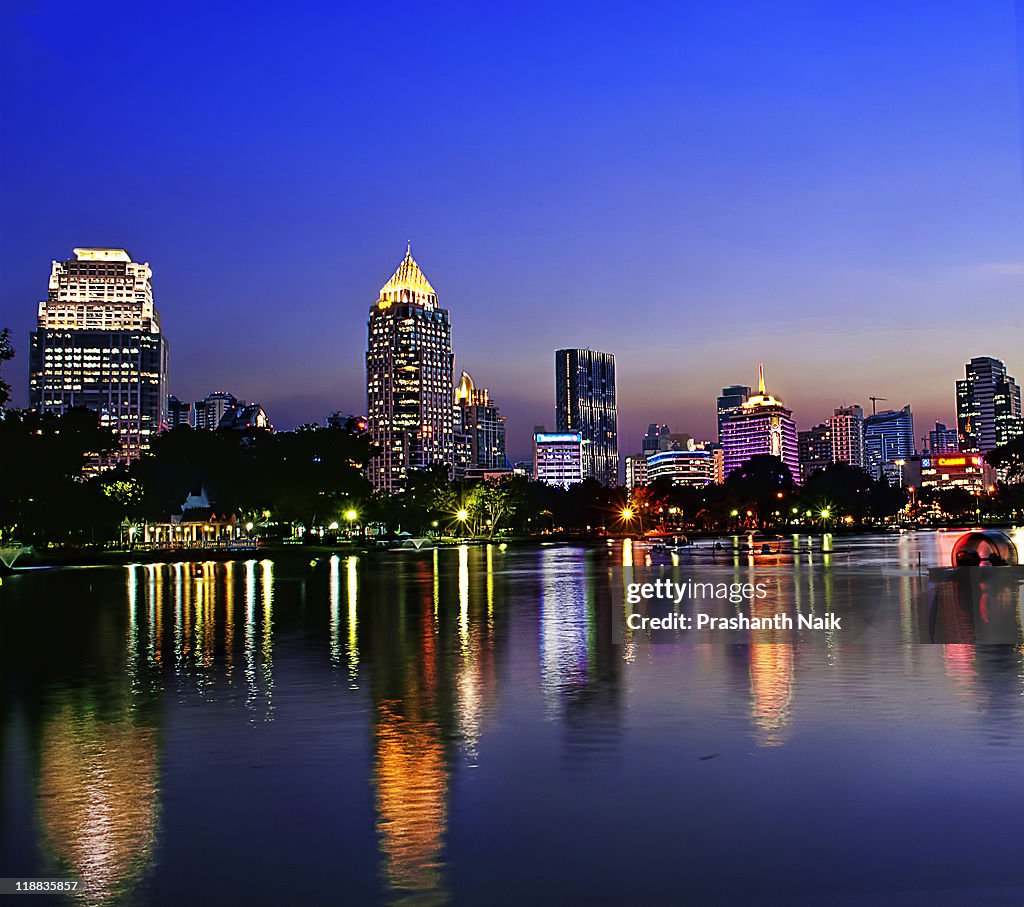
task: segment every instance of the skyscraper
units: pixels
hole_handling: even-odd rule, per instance
[[[956,382],[957,424],[961,450],[984,454],[1024,434],[1024,425],[1022,421],[1021,392],[1015,380],[1008,375],[1003,361],[990,357],[973,357],[965,367],[966,378]]]
[[[728,417],[740,411],[741,407],[749,398],[752,390],[749,386],[736,386],[724,387],[722,393],[717,399],[718,429],[718,438],[721,443],[723,424]]]
[[[412,256],[410,247],[393,276],[381,289],[378,299],[369,312],[366,364],[369,432],[380,453],[370,461],[369,478],[375,489],[391,492],[403,488],[409,471],[441,463],[452,469],[454,458],[453,416],[453,361],[449,312],[438,305],[437,294]]]
[[[614,355],[585,349],[561,349],[555,353],[556,427],[558,432],[580,432],[583,439],[583,478],[593,478],[607,485],[618,485],[617,417]]]
[[[865,464],[864,435],[864,410],[858,405],[837,407],[828,421],[831,447],[831,461],[844,463],[863,468]]]
[[[468,469],[498,470],[507,468],[505,421],[496,404],[492,401],[486,388],[477,388],[468,372],[462,372],[459,385],[455,392],[455,428],[456,450],[455,454],[456,476]],[[459,470],[459,464],[464,464],[463,469]]]
[[[76,248],[72,259],[62,262],[53,261],[47,299],[39,304],[37,328],[30,337],[30,406],[40,412],[61,413],[71,407],[86,407],[98,413],[101,424],[114,431],[121,449],[111,457],[116,461],[132,461],[150,446],[151,438],[167,424],[168,346],[153,299],[152,272],[148,263],[135,263],[124,249]]]
[[[889,481],[902,483],[904,462],[915,453],[915,444],[912,412],[909,404],[899,410],[890,410],[876,413],[864,419],[864,428],[866,467],[875,478],[886,477]]]
[[[749,397],[737,410],[725,414],[721,427],[725,477],[745,463],[753,456],[763,454],[777,457],[788,467],[795,481],[800,479],[797,431],[791,410],[785,407],[781,400],[766,392],[762,365],[759,369],[758,393]]]

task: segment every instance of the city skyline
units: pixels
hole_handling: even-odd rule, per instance
[[[457,364],[496,391],[508,421],[510,457],[527,458],[533,424],[553,422],[550,351],[568,346],[610,350],[617,359],[620,454],[636,451],[647,423],[662,420],[700,437],[715,437],[714,396],[731,383],[750,383],[759,360],[804,429],[871,395],[912,402],[918,424],[956,423],[951,387],[971,357],[994,356],[1019,375],[1022,322],[1011,307],[1024,288],[1019,89],[1013,5],[1003,2],[926,18],[879,3],[822,10],[663,8],[590,14],[526,7],[510,20],[393,6],[345,11],[305,9],[302,45],[278,43],[289,29],[257,12],[238,20],[213,11],[203,35],[152,9],[104,17],[104,40],[122,47],[114,56],[87,39],[99,27],[87,10],[58,4],[12,19],[5,118],[18,125],[2,151],[9,179],[0,223],[6,251],[0,323],[12,327],[18,357],[8,369],[16,405],[27,403],[28,334],[48,262],[85,243],[123,248],[154,266],[155,293],[172,343],[171,392],[195,400],[222,386],[262,403],[281,428],[363,408],[363,338],[356,326],[408,238],[454,315]],[[83,70],[98,84],[114,84],[134,120],[51,142],[53,101],[80,84]],[[448,61],[409,77],[377,66],[380,51],[415,54],[424,41]],[[498,313],[530,326],[524,337],[493,354],[493,322]],[[404,144],[378,141],[397,115],[407,130],[427,137],[412,157]],[[563,26],[588,46],[615,45],[614,56],[564,54]],[[237,37],[231,48],[208,43],[221,26]],[[504,63],[511,54],[529,62],[510,80]],[[264,46],[275,46],[275,65],[267,68]],[[673,53],[650,52],[671,37]]]
[[[734,385],[717,388],[719,392],[714,398],[717,402],[717,406],[713,408],[708,404],[703,408],[712,412],[710,420],[702,419],[703,413],[691,422],[687,422],[687,429],[693,424],[700,424],[704,421],[710,421],[714,428],[714,432],[690,431],[686,432],[696,438],[705,438],[709,440],[719,436],[722,414],[721,407],[723,398],[720,392],[750,389],[745,386],[739,385]],[[922,420],[915,401],[911,400],[906,404],[914,410],[914,414],[920,425],[953,421],[955,425],[960,391],[961,379],[953,380],[953,390],[950,395],[952,402],[950,409],[955,413],[952,420],[939,418]],[[794,411],[794,419],[800,431],[806,431],[816,427],[822,422],[828,422],[833,416],[835,410],[861,406],[856,402],[849,403],[845,402],[848,398],[844,397],[844,402],[840,405],[833,406],[833,413],[828,414],[818,422],[813,422],[791,407]],[[642,446],[644,432],[641,431],[635,444],[629,438],[625,442],[619,441],[618,455],[621,466],[626,457],[639,452]],[[326,424],[327,413],[311,413],[308,418],[304,418],[292,424],[291,420],[283,420],[283,423],[277,423],[276,427],[286,430],[296,427],[301,424],[316,422],[322,424]],[[532,455],[533,429],[529,433],[525,451],[521,456],[519,451],[509,445],[508,452],[509,463],[519,460],[528,460]],[[627,420],[631,427],[638,422],[644,422],[652,413],[652,406],[649,404],[641,411],[645,414],[641,417],[634,413],[631,418]],[[407,242],[406,256],[403,263],[407,265],[410,260],[417,273],[422,276],[419,266],[411,257],[411,242]],[[208,386],[204,378],[194,376],[189,376],[188,386]],[[967,363],[981,359],[994,362],[1005,363],[1000,357],[985,356],[971,356]],[[915,430],[914,444],[921,450],[924,446],[925,436],[921,435],[920,430]],[[347,410],[336,409],[332,412],[348,411],[355,415],[361,414],[366,415],[360,407],[352,407]],[[100,247],[85,247],[79,246],[74,249],[75,254],[92,251],[96,251]],[[169,397],[181,399],[180,395],[176,393],[176,385],[172,382],[168,384],[170,391]],[[522,425],[513,425],[513,430],[509,433],[509,437],[516,437],[521,433]],[[552,386],[552,408],[557,410],[557,388]],[[51,268],[55,270],[59,267],[63,267],[63,262],[59,259],[52,259]],[[17,369],[8,369],[13,379],[12,383],[17,388]],[[891,399],[906,399],[877,396],[877,400],[887,402],[891,408]],[[112,250],[130,259],[130,254],[121,248]],[[534,426],[541,424],[535,416],[540,415],[535,412],[532,423]],[[604,355],[585,347],[580,350],[599,355]],[[457,350],[453,350],[454,363],[458,363],[459,359]],[[153,300],[159,298],[159,292],[151,290]],[[148,261],[145,264],[151,275],[153,269]],[[887,407],[877,409],[879,413],[890,411]],[[16,399],[12,401],[12,405],[20,405],[19,401]],[[38,304],[41,312],[45,299]],[[433,287],[427,284],[428,290],[433,293]],[[795,396],[798,398],[802,395],[798,389]],[[515,395],[513,391],[509,396],[515,400]],[[389,284],[396,279],[398,271]],[[454,371],[458,370],[459,366],[455,364]],[[758,370],[763,369],[763,363],[761,363]],[[366,352],[365,346],[363,354],[365,360]],[[1011,364],[1010,371],[1016,371]],[[616,394],[621,397],[621,389]],[[456,336],[454,329],[451,335]],[[364,406],[365,410],[365,390],[364,393]],[[611,352],[613,358],[617,355]],[[557,413],[554,419],[557,423]],[[30,344],[26,343],[26,347],[30,347]],[[173,375],[173,366],[170,371]],[[152,276],[148,280],[153,281]],[[895,409],[899,410],[898,404]],[[555,352],[566,352],[563,350]],[[365,373],[363,379],[365,384]],[[527,422],[530,417],[528,413]],[[27,339],[31,341],[31,336]]]

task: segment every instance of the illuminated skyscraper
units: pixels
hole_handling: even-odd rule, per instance
[[[892,483],[903,484],[905,463],[915,452],[915,444],[912,412],[909,404],[897,411],[891,410],[872,414],[864,420],[866,467],[875,478],[885,477]]]
[[[370,310],[366,360],[368,415],[368,428],[380,454],[370,460],[369,477],[375,489],[391,492],[402,489],[410,471],[441,463],[451,469],[454,461],[453,410],[453,361],[449,312],[438,306],[437,294],[412,256],[411,247],[391,279],[382,287],[377,301]]]
[[[29,405],[39,412],[62,413],[70,407],[85,407],[98,413],[101,424],[113,430],[122,448],[111,457],[116,461],[132,461],[148,448],[152,437],[167,425],[168,346],[153,299],[151,270],[148,263],[135,263],[124,249],[76,248],[75,258],[62,262],[53,261],[47,299],[39,304],[37,328],[31,335]]]
[[[561,349],[555,353],[556,416],[556,428],[558,432],[580,432],[583,440],[583,476],[611,486],[618,484],[617,415],[614,355],[587,349]]]
[[[507,469],[506,450],[505,421],[486,388],[477,388],[468,372],[462,372],[460,382],[455,394],[455,450],[456,478],[468,470],[480,469],[489,470]]]
[[[759,382],[758,393],[749,397],[736,411],[726,414],[722,426],[722,446],[724,450],[726,479],[732,471],[746,463],[752,456],[764,454],[777,457],[788,467],[795,481],[800,479],[797,430],[791,411],[778,399],[766,392],[762,365],[759,369]]]
[[[1003,361],[990,357],[973,357],[965,367],[966,379],[956,382],[957,422],[961,450],[986,453],[1024,434],[1024,424],[1022,420],[1021,391],[1015,380],[1008,375]]]
[[[837,407],[828,422],[831,447],[831,461],[844,463],[863,468],[865,464],[864,433],[864,418],[863,409],[858,405]]]

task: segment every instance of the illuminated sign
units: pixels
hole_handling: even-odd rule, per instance
[[[937,458],[937,465],[941,467],[960,466],[982,466],[982,456],[945,456]]]

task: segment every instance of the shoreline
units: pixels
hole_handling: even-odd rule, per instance
[[[331,545],[303,544],[269,544],[253,548],[108,549],[58,548],[29,552],[20,556],[9,569],[0,562],[0,576],[8,576],[26,569],[92,567],[174,562],[197,563],[207,561],[261,560],[266,559],[287,562],[310,562],[333,556],[366,555],[401,552],[405,553],[428,552],[438,548],[455,548],[465,545],[480,547],[492,545],[523,549],[562,545],[589,547],[631,539],[638,542],[661,542],[684,537],[691,542],[747,536],[747,531],[710,534],[670,534],[638,537],[634,534],[599,535],[560,534],[545,536],[513,536],[505,537],[431,541],[420,548],[401,547],[401,540],[383,544],[344,543]],[[794,535],[816,537],[830,534],[835,537],[888,534],[893,530],[879,527],[838,528],[828,533],[818,528],[798,527],[794,532],[766,532],[758,529],[758,542],[790,537]],[[907,527],[913,532],[968,531],[969,526]],[[986,524],[984,528],[1009,529],[1012,523]]]

